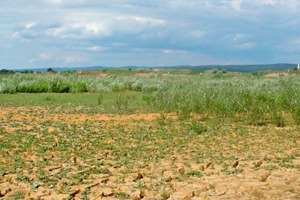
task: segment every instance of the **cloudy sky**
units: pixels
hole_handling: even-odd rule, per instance
[[[0,69],[48,67],[72,67],[101,65],[106,66],[126,66],[130,65],[143,66],[158,66],[187,64],[192,65],[215,64],[253,64],[276,63],[300,63],[300,0],[108,0],[0,0]]]

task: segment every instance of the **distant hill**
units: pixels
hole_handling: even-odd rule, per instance
[[[191,66],[187,66],[189,65],[183,66],[174,66],[160,67],[158,68],[165,69],[187,69],[195,71],[205,71],[214,69],[230,71],[231,72],[242,72],[247,73],[259,71],[269,71],[267,70],[275,71],[279,71],[293,69],[298,66],[295,64],[267,64],[263,65],[209,65]]]
[[[52,68],[54,71],[59,72],[71,71],[86,70],[90,71],[97,70],[101,70],[106,69],[109,67],[97,66],[94,66],[90,67],[70,67],[66,68],[68,67],[56,68]],[[30,69],[31,71],[36,72],[46,72],[48,68],[37,68],[33,69]],[[17,70],[13,70],[16,71],[21,71],[25,69],[19,69]]]
[[[53,70],[58,72],[69,71],[75,71],[84,70],[91,71],[109,69],[164,69],[175,69],[173,70],[182,69],[186,69],[194,71],[200,71],[215,70],[213,69],[219,70],[223,70],[231,72],[239,72],[248,73],[260,71],[280,71],[284,70],[293,69],[298,66],[296,65],[298,64],[278,63],[280,64],[271,64],[249,65],[206,65],[192,66],[188,65],[168,66],[156,66],[150,67],[140,66],[136,66],[114,67],[95,66],[89,67],[81,67],[75,68],[77,67],[65,68],[52,68]],[[42,72],[46,72],[48,68],[37,68],[35,69],[22,69],[14,70],[12,71],[18,72],[25,71]],[[7,71],[11,71],[13,70],[9,70]]]

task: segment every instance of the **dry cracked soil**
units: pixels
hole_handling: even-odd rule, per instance
[[[134,114],[129,115],[86,113],[80,108],[76,107],[72,108],[39,106],[29,106],[27,107],[1,107],[0,112],[0,199],[89,199],[94,200],[107,199],[142,199],[146,200],[167,199],[177,200],[222,199],[300,199],[300,140],[299,126],[291,125],[279,128],[273,125],[251,126],[242,122],[223,121],[195,115],[181,120],[175,113],[162,114],[158,113]]]

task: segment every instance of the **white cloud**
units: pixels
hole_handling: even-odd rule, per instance
[[[147,36],[151,35],[156,28],[160,28],[165,26],[167,23],[165,20],[161,19],[144,17],[140,16],[124,15],[120,16],[118,16],[114,17],[115,21],[112,22],[111,27],[115,33],[121,33],[130,34],[139,34],[144,37],[147,35]],[[145,36],[144,32],[145,33],[147,34]]]
[[[257,43],[255,42],[246,42],[244,43],[243,43],[235,45],[235,48],[238,49],[243,50],[247,50],[252,49],[257,47]]]
[[[45,31],[45,35],[47,36],[56,37],[60,37],[64,35],[67,31],[68,30],[64,27],[56,27],[58,28],[54,28],[46,29]]]
[[[145,17],[139,16],[132,16],[128,15],[130,16],[118,16],[114,18],[118,20],[119,20],[120,23],[127,22],[136,22],[136,24],[150,26],[148,27],[159,26],[166,25],[166,21],[162,19],[152,18]]]
[[[68,56],[63,56],[62,59],[65,64],[74,64],[78,63],[83,62],[87,59],[86,58],[82,56],[72,55],[66,55]]]
[[[58,27],[49,28],[42,31],[45,36],[55,37],[62,38],[75,38],[73,39],[80,38],[87,38],[91,36],[101,37],[105,37],[108,36],[112,34],[111,25],[98,21],[100,22],[86,22],[72,23],[72,22],[61,25]]]
[[[236,10],[238,11],[242,8],[241,7],[242,0],[231,0],[231,7]]]
[[[167,25],[167,21],[163,19],[158,18],[146,17],[139,15],[131,15],[117,14],[109,13],[106,11],[100,13],[92,12],[83,12],[79,14],[76,12],[71,11],[67,16],[64,16],[60,22],[60,25],[43,29],[44,30],[37,30],[46,36],[62,38],[83,38],[96,37],[101,38],[111,36],[115,34],[125,33],[126,34],[141,34],[150,31],[155,28],[162,27]]]
[[[46,3],[59,4],[63,3],[62,2],[62,0],[45,0]]]
[[[35,57],[37,58],[33,58],[29,60],[30,63],[43,62],[48,62],[53,60],[53,55],[51,53],[45,52],[41,52],[40,54]]]
[[[244,34],[238,33],[234,35],[233,38],[234,41],[238,41],[243,39],[246,38],[246,34]]]
[[[86,49],[89,51],[96,52],[102,52],[106,49],[102,47],[95,45],[97,46],[93,46]]]
[[[280,2],[280,6],[287,8],[289,11],[294,12],[299,12],[300,5],[300,1],[298,0],[279,0]]]
[[[91,23],[83,24],[74,24],[73,27],[75,29],[80,29],[84,35],[92,35],[103,36],[107,36],[111,35],[111,28],[109,24],[105,24],[104,22],[89,22]]]
[[[43,52],[45,53],[40,53],[38,56],[38,60],[41,61],[47,61],[52,60],[53,57],[51,53],[47,53]]]
[[[164,54],[184,54],[187,52],[185,51],[177,50],[167,49],[163,49],[161,52]]]
[[[19,32],[15,32],[11,34],[11,38],[15,39],[20,38],[20,33]]]
[[[24,28],[25,26],[25,29],[30,29],[36,26],[38,24],[34,22],[30,22],[30,23],[25,24]]]
[[[74,4],[72,5],[79,3],[84,3],[87,1],[85,0],[44,0],[45,3],[54,4],[60,5],[61,4],[67,4],[65,3],[70,4]]]
[[[193,30],[191,31],[190,32],[193,37],[199,38],[202,38],[206,33],[206,31],[200,30]]]

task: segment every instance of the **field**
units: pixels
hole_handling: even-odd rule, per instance
[[[98,72],[26,74],[4,75],[0,77],[0,199],[135,199],[162,199],[186,200],[207,199],[300,199],[300,76],[293,74],[271,77],[264,74],[245,74],[214,71],[202,73],[185,70],[168,71],[162,70],[107,70]]]

